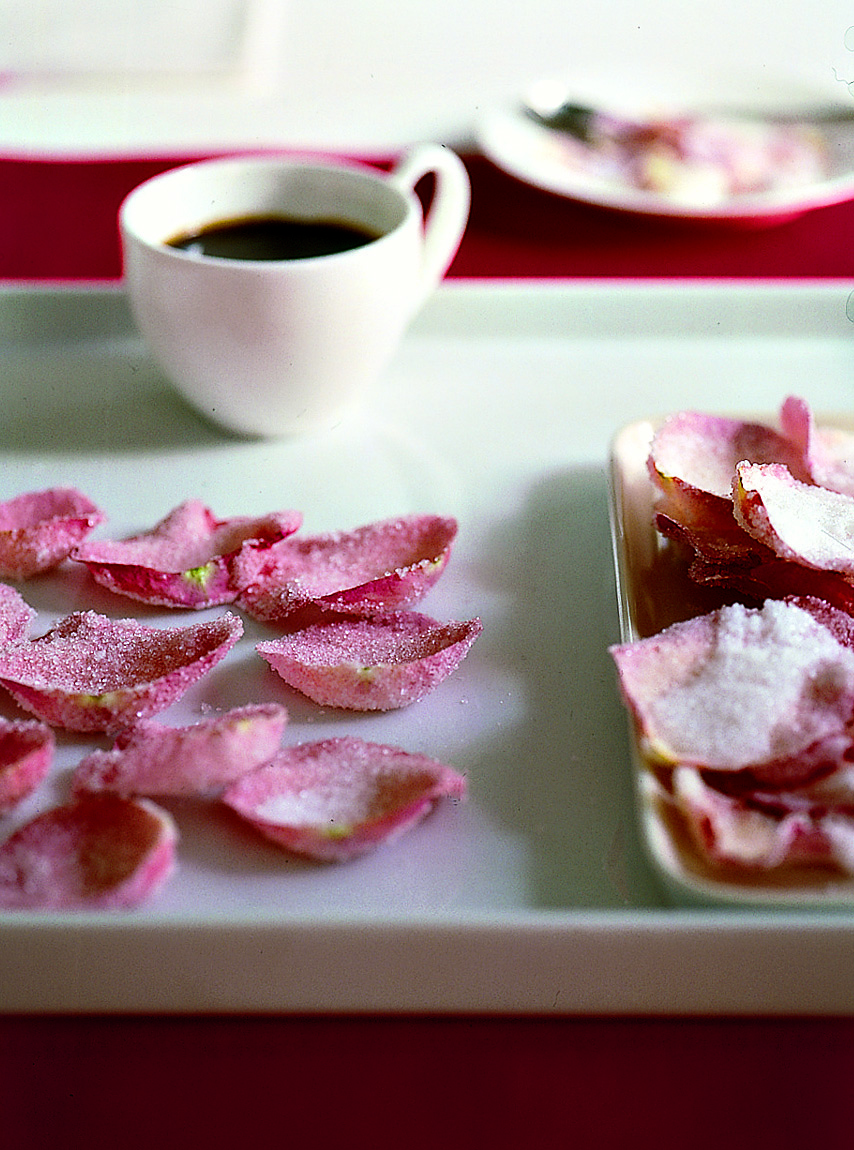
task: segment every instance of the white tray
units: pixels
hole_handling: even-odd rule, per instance
[[[55,483],[74,483],[102,505],[116,534],[144,528],[184,497],[197,496],[225,515],[300,506],[309,531],[348,526],[409,510],[456,514],[461,529],[450,567],[423,607],[439,617],[482,616],[485,632],[457,673],[419,705],[384,716],[340,716],[297,701],[251,650],[259,629],[163,719],[189,722],[203,707],[285,698],[292,710],[288,741],[347,732],[432,753],[468,773],[471,799],[463,806],[446,805],[400,842],[346,867],[316,867],[290,861],[215,813],[172,804],[182,832],[179,873],[155,904],[131,915],[0,915],[0,1009],[7,1011],[422,1011],[559,1013],[850,1012],[854,1006],[854,916],[847,912],[673,909],[659,888],[637,834],[626,723],[606,646],[619,637],[609,535],[607,457],[613,434],[626,422],[681,407],[773,410],[787,392],[800,392],[819,410],[846,410],[854,399],[854,332],[846,313],[849,285],[588,286],[453,286],[431,300],[359,420],[315,439],[271,444],[233,440],[201,422],[175,398],[142,353],[118,291],[13,289],[0,293],[1,497]],[[78,607],[134,613],[66,571],[23,586],[45,622]],[[55,780],[19,818],[60,797],[82,740],[65,739]]]

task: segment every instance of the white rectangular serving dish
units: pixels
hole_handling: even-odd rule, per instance
[[[848,410],[854,400],[854,333],[846,313],[848,285],[458,285],[445,287],[429,302],[358,418],[317,438],[269,443],[234,439],[203,423],[181,403],[149,363],[118,290],[17,288],[0,291],[0,498],[57,483],[75,484],[110,516],[101,533],[119,535],[145,528],[185,497],[200,497],[222,516],[299,506],[308,532],[349,526],[412,510],[455,514],[461,527],[449,568],[422,608],[440,618],[481,616],[485,632],[455,675],[415,707],[383,715],[343,715],[320,710],[290,694],[251,648],[256,626],[222,665],[162,718],[190,722],[207,708],[284,698],[292,714],[286,741],[347,733],[427,752],[466,772],[471,793],[466,804],[443,806],[402,840],[348,866],[318,867],[292,861],[212,809],[169,803],[182,833],[179,872],[155,903],[133,914],[0,914],[0,1011],[335,1011],[576,1013],[848,1013],[854,1009],[854,914],[838,911],[673,908],[647,858],[636,823],[629,738],[607,646],[619,638],[609,528],[608,449],[619,426],[679,407],[773,410],[788,391],[803,394],[817,410]],[[101,594],[80,571],[67,570],[21,585],[45,625],[72,608],[133,615],[134,607]],[[82,740],[64,738],[54,778],[16,819],[61,798]]]
[[[611,456],[612,526],[622,640],[627,643],[655,634],[675,622],[704,614],[732,600],[724,594],[690,581],[684,557],[657,532],[654,523],[655,488],[646,465],[656,423],[644,419],[624,427],[614,439]],[[725,873],[706,862],[687,833],[672,803],[667,775],[645,760],[631,720],[633,761],[640,827],[646,848],[673,901],[690,905],[854,908],[854,879],[827,867],[796,867]],[[776,426],[776,415],[755,416],[749,417]],[[843,420],[822,421],[838,426]]]

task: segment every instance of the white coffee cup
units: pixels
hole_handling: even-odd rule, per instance
[[[455,153],[437,145],[421,145],[409,151],[389,174],[366,166],[273,156],[224,158],[186,165],[150,179],[128,194],[119,211],[126,288],[137,325],[155,361],[180,393],[208,418],[235,432],[258,436],[286,436],[327,427],[340,420],[388,364],[411,318],[444,275],[460,243],[468,217],[470,190],[465,168]],[[378,237],[350,250],[306,258],[265,260],[210,257],[170,246],[170,240],[223,222],[256,217],[285,217],[302,220],[337,220],[365,230]],[[425,218],[415,188],[422,177],[433,173],[436,187]]]

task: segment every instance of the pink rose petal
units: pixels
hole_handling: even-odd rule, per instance
[[[322,861],[347,861],[399,836],[423,818],[442,797],[462,798],[466,790],[465,778],[449,767],[427,757],[345,736],[282,750],[271,763],[243,777],[226,791],[222,800],[269,839],[292,852]]]
[[[674,771],[673,787],[675,803],[701,856],[712,865],[764,871],[788,865],[823,865],[837,868],[849,873],[854,871],[854,819],[851,811],[836,811],[800,805],[783,795],[773,803],[747,796],[736,799],[709,786],[695,768],[683,766]]]
[[[673,415],[662,424],[653,437],[648,464],[653,481],[673,500],[698,498],[730,504],[732,496],[732,482],[737,463],[744,461],[757,463],[776,462],[785,463],[797,478],[808,480],[801,451],[797,445],[774,429],[763,424],[685,411]]]
[[[730,508],[725,515],[714,515],[698,523],[691,519],[675,520],[662,511],[655,512],[655,526],[664,537],[678,542],[708,563],[737,567],[754,566],[774,558],[774,553],[769,547],[751,536],[736,521]]]
[[[37,613],[23,598],[16,590],[6,584],[0,583],[0,645],[26,640],[32,624],[36,620]]]
[[[773,550],[778,557],[815,569],[833,571],[854,577],[854,498],[794,479],[787,468],[780,464],[761,465],[742,463],[737,468],[733,491],[735,516],[746,531]]]
[[[456,520],[430,515],[413,515],[366,525],[355,530],[286,540],[239,598],[239,605],[257,620],[274,623],[286,620],[295,612],[309,604],[340,613],[368,616],[384,615],[413,605],[434,585],[448,562],[457,527]]]
[[[672,626],[655,636],[612,648],[623,695],[634,717],[644,753],[668,765],[685,764],[721,770],[740,770],[782,763],[787,773],[795,773],[797,756],[825,739],[836,741],[854,717],[854,651],[813,613],[792,602],[770,600],[760,609],[749,609],[737,604]]]
[[[275,640],[256,644],[256,649],[289,685],[321,705],[360,711],[396,709],[416,702],[449,676],[458,666],[482,630],[481,620],[444,623],[414,612],[403,612],[379,619],[349,619],[317,624]]]
[[[287,720],[287,710],[276,704],[245,706],[183,728],[171,728],[147,719],[120,733],[112,750],[94,750],[80,762],[73,775],[74,793],[104,791],[125,796],[142,795],[199,795],[221,788],[272,759],[278,750]]]
[[[114,621],[93,612],[76,612],[59,621],[52,629],[35,640],[17,643],[0,651],[0,682],[23,707],[52,725],[78,731],[116,730],[168,707],[223,657],[242,634],[242,621],[228,612],[214,620],[185,627],[165,628],[146,627],[131,619]]]
[[[199,608],[233,602],[244,585],[252,581],[260,564],[267,561],[277,545],[300,526],[302,518],[298,511],[285,511],[258,518],[243,517],[220,520],[199,500],[188,500],[178,506],[150,531],[121,541],[91,541],[77,548],[71,558],[85,564],[96,581],[119,594],[148,603],[170,607]]]
[[[93,528],[104,520],[104,515],[85,495],[73,488],[53,488],[24,494],[0,504],[0,578],[23,579],[57,566],[85,537]]]
[[[55,740],[52,730],[42,723],[32,720],[7,720],[0,718],[0,814],[7,812],[35,790],[46,776],[52,763],[55,747]]]
[[[0,846],[0,908],[10,910],[109,910],[134,909],[153,896],[167,880],[175,864],[176,827],[169,815],[146,800],[128,800],[109,795],[89,796],[42,814],[18,830]]]
[[[787,398],[782,405],[780,415],[781,428],[788,438],[797,445],[806,462],[806,470],[811,481],[830,490],[854,497],[854,434],[838,428],[818,428],[814,416],[806,401],[794,396]]]

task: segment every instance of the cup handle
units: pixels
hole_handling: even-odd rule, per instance
[[[414,308],[418,307],[442,279],[458,248],[467,224],[471,195],[469,178],[464,165],[454,152],[440,145],[422,144],[406,152],[387,178],[406,193],[411,193],[422,177],[432,173],[435,178],[435,191],[424,221],[421,280],[415,294]]]

